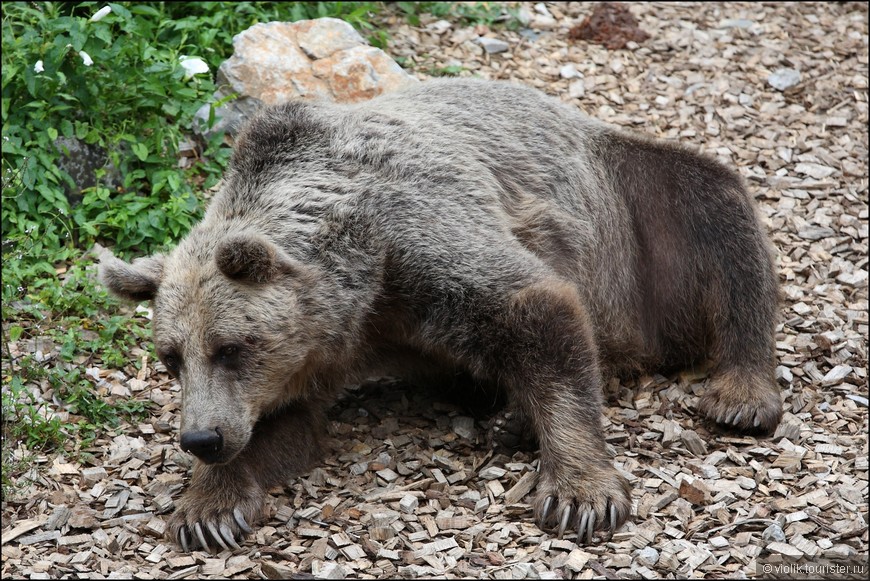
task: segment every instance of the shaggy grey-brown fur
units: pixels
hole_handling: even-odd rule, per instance
[[[780,397],[773,378],[773,333],[778,292],[768,243],[758,224],[750,197],[736,174],[715,161],[676,145],[620,132],[531,89],[514,84],[443,79],[354,105],[296,102],[265,109],[239,137],[228,175],[202,221],[170,254],[128,264],[107,255],[101,277],[113,292],[137,300],[154,298],[154,337],[158,354],[183,386],[182,447],[198,455],[191,486],[177,505],[169,533],[183,545],[232,544],[260,517],[265,490],[317,462],[325,410],[345,384],[377,373],[432,378],[466,371],[482,389],[501,389],[540,445],[541,461],[534,516],[542,529],[574,530],[589,543],[596,530],[608,535],[628,517],[631,504],[628,483],[608,459],[600,425],[603,376],[678,367],[709,359],[714,368],[698,412],[714,421],[744,431],[771,431],[781,416]]]

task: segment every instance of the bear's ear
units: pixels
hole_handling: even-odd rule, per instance
[[[137,302],[153,299],[163,277],[163,268],[165,256],[160,254],[149,257],[136,259],[133,263],[127,263],[112,255],[110,251],[104,249],[100,254],[99,279],[104,286],[113,294],[119,297]]]
[[[215,254],[216,263],[221,272],[230,279],[256,283],[266,283],[272,281],[280,274],[294,274],[304,270],[302,266],[291,259],[275,245],[259,236],[247,234],[231,236],[221,241],[217,246]]]

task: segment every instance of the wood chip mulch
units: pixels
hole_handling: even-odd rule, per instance
[[[143,369],[90,369],[94,384],[107,398],[131,396],[153,402],[151,418],[141,424],[123,426],[89,445],[90,462],[42,456],[33,471],[17,479],[18,493],[2,503],[2,578],[415,578],[617,578],[756,577],[759,561],[867,560],[868,550],[868,95],[868,12],[865,3],[720,3],[627,5],[648,38],[619,50],[567,37],[595,8],[588,3],[522,4],[523,26],[517,32],[425,19],[415,28],[399,17],[385,16],[382,23],[392,38],[387,52],[421,77],[447,70],[531,84],[611,123],[692,144],[738,168],[755,194],[775,246],[784,297],[777,335],[777,377],[783,389],[785,417],[773,437],[755,438],[717,432],[693,414],[705,381],[703,369],[609,385],[605,433],[617,466],[633,482],[634,518],[603,545],[577,547],[572,536],[558,540],[532,525],[529,500],[537,475],[535,454],[500,455],[488,449],[483,423],[450,403],[390,381],[353,390],[332,412],[331,452],[319,467],[271,495],[270,518],[237,552],[180,554],[163,538],[167,517],[189,475],[190,458],[177,447],[179,388],[143,350],[129,354]],[[509,42],[510,51],[490,55],[475,41],[480,34]],[[10,344],[11,356],[44,348],[37,340]]]

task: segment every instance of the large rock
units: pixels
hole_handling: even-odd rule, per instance
[[[381,50],[371,46],[346,22],[331,17],[290,23],[278,22],[258,24],[235,36],[233,40],[234,54],[220,66],[217,76],[218,89],[214,96],[216,102],[233,94],[240,96],[215,110],[216,122],[210,131],[206,129],[210,105],[203,106],[196,114],[201,123],[198,131],[207,135],[221,130],[233,135],[243,122],[263,104],[275,104],[298,98],[321,98],[339,102],[355,102],[371,98],[416,80]]]
[[[58,163],[59,167],[71,176],[74,186],[63,182],[64,192],[71,206],[77,205],[83,198],[83,190],[93,187],[99,183],[111,189],[115,188],[123,182],[120,173],[112,163],[106,150],[98,145],[90,144],[73,137],[58,137],[53,143],[59,154]],[[106,169],[106,173],[101,181],[97,179],[96,171],[100,169]]]

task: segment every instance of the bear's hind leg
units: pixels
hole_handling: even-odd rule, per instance
[[[774,375],[775,361],[774,332],[778,301],[776,277],[763,235],[749,209],[745,207],[743,224],[736,219],[727,244],[723,245],[706,291],[705,308],[711,339],[710,354],[715,366],[708,386],[699,403],[699,411],[709,419],[721,425],[747,433],[770,433],[777,427],[782,415],[782,399]]]

